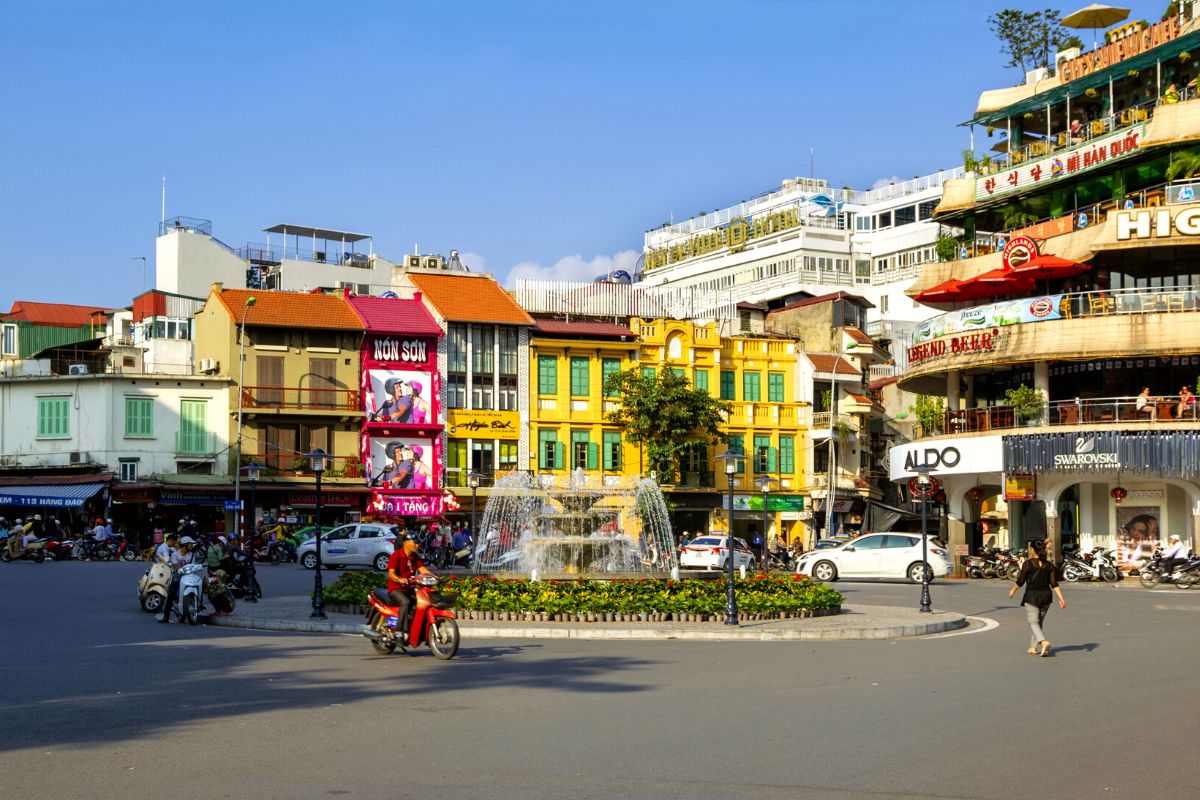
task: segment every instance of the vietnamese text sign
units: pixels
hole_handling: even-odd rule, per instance
[[[1036,479],[1034,475],[1016,474],[1006,474],[1004,481],[1004,495],[1006,501],[1017,500],[1036,500]]]
[[[1048,156],[1020,164],[992,175],[976,178],[976,201],[1005,195],[1032,186],[1047,183],[1076,175],[1107,163],[1114,158],[1122,157],[1138,150],[1145,132],[1145,123],[1139,123],[1122,130],[1096,138],[1072,148],[1060,150]]]
[[[513,411],[467,410],[450,410],[448,414],[448,425],[451,434],[454,438],[509,439],[519,439],[519,414]]]

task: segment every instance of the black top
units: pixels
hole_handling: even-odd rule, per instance
[[[1022,604],[1033,605],[1040,608],[1049,606],[1053,599],[1052,588],[1058,587],[1058,583],[1055,566],[1049,561],[1044,561],[1039,565],[1031,558],[1024,562],[1016,580],[1017,586],[1026,586]]]

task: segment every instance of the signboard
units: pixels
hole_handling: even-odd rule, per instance
[[[976,178],[976,200],[980,201],[1009,194],[1030,186],[1046,184],[1076,175],[1108,163],[1112,159],[1125,156],[1139,149],[1146,129],[1146,123],[1138,123],[1107,135],[1097,137],[1085,143],[1059,150],[1047,156],[1020,164],[995,174]]]
[[[908,349],[908,359],[910,366],[949,355],[956,355],[979,352],[988,352],[993,351],[1000,329],[994,328],[989,331],[957,335],[913,345]]]
[[[1018,500],[1029,501],[1036,500],[1036,477],[1031,474],[1004,474],[1004,496],[1006,501]]]
[[[237,512],[242,510],[242,502],[237,500],[230,501],[226,500],[224,503],[224,510]]]
[[[927,496],[931,496],[937,493],[942,486],[936,477],[929,475],[927,484],[923,486],[919,476],[914,476],[910,478],[907,485],[910,493],[913,497]]]
[[[1027,236],[1019,235],[1013,235],[1004,246],[1002,253],[1002,266],[1006,269],[1014,269],[1023,265],[1038,255],[1038,247],[1035,241]]]
[[[223,508],[226,501],[222,495],[226,490],[222,490],[222,494],[211,494],[198,491],[162,489],[160,493],[159,503],[166,505],[186,505],[207,506]]]
[[[448,414],[447,424],[452,437],[457,439],[474,438],[515,440],[519,438],[519,413],[514,411],[462,410],[451,410]]]
[[[1193,205],[1182,209],[1162,208],[1146,208],[1116,212],[1116,241],[1128,241],[1136,239],[1171,238],[1175,236],[1188,237],[1200,236],[1200,206]]]
[[[956,556],[969,556],[969,545],[965,544],[954,544],[954,551]]]
[[[797,495],[767,495],[767,511],[788,512],[799,512],[804,510],[804,497]],[[763,497],[759,494],[752,495],[735,495],[734,500],[734,507],[736,511],[763,511]],[[728,507],[728,497],[726,496],[723,503],[723,507]]]
[[[725,249],[735,253],[744,249],[749,241],[793,229],[803,224],[799,205],[793,207],[766,212],[748,219],[739,217],[730,221],[728,225],[697,234],[665,247],[652,249],[645,254],[644,267],[646,271]]]
[[[1035,240],[1043,240],[1075,231],[1075,218],[1073,214],[1055,219],[1041,222],[1013,232],[1012,236],[1026,236]]]
[[[372,493],[367,512],[400,516],[430,517],[443,515],[444,507],[444,498],[440,493],[428,494],[392,494],[378,491]]]
[[[322,507],[347,507],[357,505],[356,499],[358,495],[353,492],[339,491],[329,491],[323,490],[321,494]],[[315,507],[316,501],[316,491],[294,491],[290,493],[290,505],[298,507]]]
[[[411,437],[363,436],[362,445],[368,485],[377,489],[418,491],[436,489],[440,484],[441,466],[440,439],[430,439]]]
[[[1003,463],[1003,444],[1000,436],[981,436],[971,438],[961,437],[942,439],[932,442],[895,445],[889,452],[889,476],[892,481],[908,480],[915,471],[928,468],[941,476],[958,474],[1001,473]]]
[[[919,323],[914,330],[913,339],[914,344],[910,349],[910,360],[915,351],[919,361],[974,350],[992,350],[996,345],[995,336],[1002,332],[995,329],[1018,324],[1061,319],[1061,308],[1064,295],[1054,294],[1011,300],[945,313]],[[986,332],[992,335],[992,341],[985,343],[980,339],[973,348],[971,341],[965,345],[960,341],[956,352],[949,343],[944,347],[929,349],[918,349],[917,345],[930,340],[970,332]]]
[[[438,421],[438,400],[440,389],[440,379],[437,372],[405,369],[372,369],[364,371],[363,395],[366,423],[384,423],[390,425],[436,425]]]
[[[1109,32],[1106,38],[1106,44],[1060,64],[1057,72],[1060,82],[1065,84],[1113,65],[1154,48],[1175,40],[1180,34],[1179,17],[1174,15],[1162,21],[1144,28],[1141,22],[1135,21]]]
[[[1200,477],[1200,432],[1191,430],[1149,432],[1093,431],[1078,433],[1060,433],[1009,435],[1002,437],[1005,472],[1036,474],[1046,471],[1071,472],[1120,471],[1124,474],[1147,475],[1195,480]]]

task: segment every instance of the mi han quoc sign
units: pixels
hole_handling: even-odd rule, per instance
[[[919,364],[945,357],[982,352],[989,352],[994,349],[1000,332],[996,327],[989,330],[948,336],[911,346],[908,351],[908,360],[910,365]]]
[[[1114,158],[1122,157],[1139,149],[1145,133],[1145,123],[1140,123],[1111,134],[1096,138],[1072,148],[1059,150],[1047,156],[1020,164],[1010,169],[976,179],[976,200],[980,201],[1008,194],[1033,185],[1049,183],[1063,178],[1070,177],[1102,165]]]

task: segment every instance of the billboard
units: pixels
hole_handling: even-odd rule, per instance
[[[397,436],[365,436],[363,440],[363,455],[368,485],[382,491],[427,491],[439,488],[442,469],[440,446],[440,439]]]

